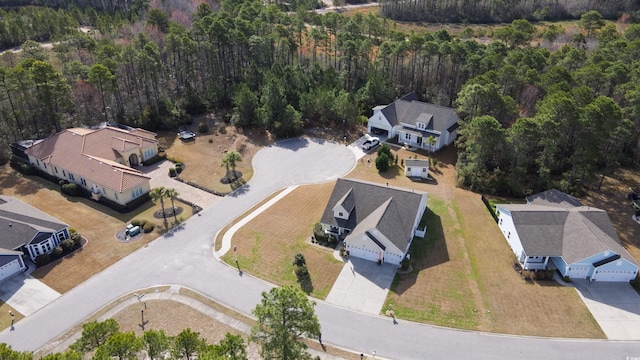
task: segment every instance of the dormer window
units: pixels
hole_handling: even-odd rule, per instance
[[[345,217],[344,216],[343,212],[339,212],[339,216],[341,217]]]

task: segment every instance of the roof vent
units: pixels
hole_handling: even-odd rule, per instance
[[[9,223],[9,227],[12,227],[12,223]]]

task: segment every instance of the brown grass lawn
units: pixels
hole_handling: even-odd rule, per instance
[[[279,285],[296,284],[297,280],[293,272],[294,268],[292,264],[295,254],[302,253],[305,257],[310,274],[313,288],[311,295],[317,298],[324,299],[328,294],[344,263],[333,258],[331,251],[309,243],[313,225],[320,220],[325,206],[329,198],[335,182],[324,184],[301,186],[265,211],[235,233],[232,240],[238,249],[237,254],[240,267],[247,272]],[[229,252],[222,259],[235,266],[233,253]]]
[[[26,177],[16,172],[8,166],[0,167],[0,194],[13,196],[57,218],[79,232],[88,242],[84,247],[67,258],[38,269],[31,274],[60,293],[66,292],[117,261],[156,238],[164,227],[162,220],[153,218],[153,212],[161,209],[159,204],[155,205],[150,201],[132,212],[122,214],[87,199],[62,195],[58,190],[58,186],[37,176]],[[141,239],[126,243],[117,242],[114,235],[134,218],[145,219],[156,223],[156,229],[151,233],[143,235]],[[191,208],[185,205],[185,210],[178,218],[184,220],[191,216]]]
[[[367,155],[347,177],[356,178],[426,191],[430,194],[426,219],[428,226],[427,239],[416,239],[411,248],[413,272],[397,276],[387,299],[399,317],[444,326],[501,333],[542,336],[604,338],[603,333],[573,288],[561,287],[552,282],[530,284],[521,279],[513,269],[513,255],[497,226],[480,199],[480,195],[455,187],[455,154],[451,148],[435,156],[439,160],[435,171],[430,172],[434,180],[427,182],[413,182],[402,175],[404,170],[393,168],[385,174],[379,174],[374,166],[375,154]],[[396,151],[401,159],[413,155],[402,149]]]
[[[188,180],[220,193],[227,193],[233,190],[232,185],[224,184],[220,181],[226,174],[226,168],[221,166],[222,157],[227,150],[236,150],[242,155],[242,162],[237,163],[236,170],[242,172],[242,180],[247,183],[253,175],[252,158],[259,149],[271,142],[270,138],[255,131],[245,133],[240,129],[227,125],[225,134],[220,133],[212,120],[209,134],[197,134],[195,141],[183,142],[178,139],[176,133],[159,133],[158,139],[161,147],[165,149],[167,156],[184,162],[186,166],[184,171],[180,175],[183,179]]]

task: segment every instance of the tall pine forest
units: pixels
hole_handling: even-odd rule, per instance
[[[41,138],[66,128],[114,121],[151,130],[172,130],[192,122],[195,115],[214,112],[236,127],[261,129],[281,138],[300,135],[306,127],[363,129],[374,106],[388,103],[409,92],[417,93],[421,100],[456,108],[462,119],[455,147],[458,151],[457,174],[459,184],[473,190],[504,195],[521,196],[553,187],[578,195],[586,187],[598,187],[601,179],[621,166],[632,166],[638,161],[640,133],[640,25],[634,23],[640,18],[635,1],[559,1],[449,0],[382,1],[379,15],[376,11],[315,13],[312,9],[320,5],[314,0],[270,3],[254,0],[146,1],[12,0],[0,12],[0,47],[5,50],[21,45],[21,51],[4,51],[0,57],[0,161],[9,160],[9,144],[19,140]],[[499,25],[430,26],[435,32],[418,25],[398,22],[390,18],[404,20],[503,23]],[[574,21],[540,21],[570,18]]]

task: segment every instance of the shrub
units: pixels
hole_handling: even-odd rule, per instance
[[[209,140],[208,138],[208,143],[213,143],[213,139],[211,137]]]
[[[168,173],[169,177],[176,177],[177,175],[177,173],[176,168],[172,168],[174,167],[170,168],[169,167],[169,171]]]
[[[389,167],[390,159],[388,155],[384,153],[383,153],[379,155],[378,155],[375,161],[376,169],[380,172],[385,172],[387,171]]]
[[[295,255],[294,259],[293,264],[298,267],[302,267],[302,266],[306,265],[306,260],[303,254],[299,253]]]
[[[72,228],[70,229],[69,230],[70,238],[73,242],[76,247],[78,247],[81,245],[82,241],[81,235],[74,229]]]
[[[294,270],[296,277],[300,280],[311,278],[307,267],[305,266],[299,266],[301,267],[296,267],[295,272]]]
[[[170,156],[165,157],[170,161],[174,163],[183,163],[183,161],[178,158]]]
[[[141,220],[137,219],[133,219],[132,221],[131,219],[131,225],[136,226],[140,226]]]
[[[61,256],[63,252],[63,248],[60,246],[58,246],[54,248],[51,254],[53,257],[57,258]]]
[[[79,196],[81,193],[80,189],[78,185],[74,183],[69,183],[62,186],[62,192],[68,195],[73,196]]]
[[[38,255],[35,260],[36,265],[39,266],[45,265],[49,263],[50,261],[50,255],[48,254],[41,254],[43,255]]]
[[[224,123],[220,123],[218,126],[218,132],[222,134],[226,134],[226,124]]]
[[[149,222],[148,222],[143,225],[143,229],[144,233],[149,233],[153,231],[155,226],[153,223]]]
[[[61,242],[61,246],[64,251],[69,251],[73,249],[74,245],[75,245],[73,240],[71,239],[66,239]]]
[[[62,187],[70,182],[66,181],[68,180],[62,179],[58,182],[61,187]]]
[[[201,133],[206,133],[210,130],[209,129],[208,125],[204,122],[200,122],[198,125],[198,131]]]
[[[182,163],[179,163],[175,164],[175,169],[178,174],[179,174],[183,171],[184,167]]]

